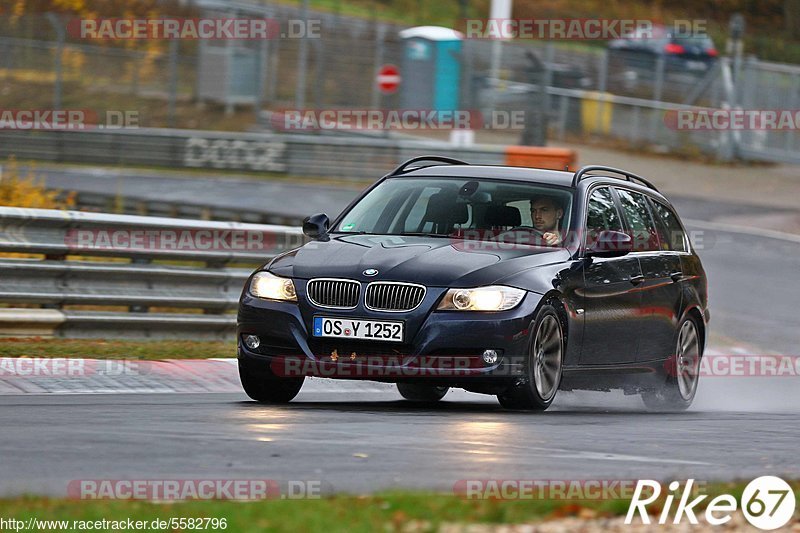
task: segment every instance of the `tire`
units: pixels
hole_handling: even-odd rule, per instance
[[[423,403],[435,403],[442,399],[448,391],[450,387],[426,385],[422,385],[411,383],[397,383],[398,390],[404,399],[414,402]]]
[[[666,379],[657,389],[643,392],[641,396],[646,409],[653,411],[684,411],[691,405],[696,394],[699,378],[699,367],[702,354],[702,344],[700,340],[700,329],[695,318],[687,316],[679,325],[675,341],[675,355],[666,363]]]
[[[550,407],[555,397],[561,382],[564,355],[566,346],[564,334],[564,325],[556,307],[548,303],[542,306],[534,322],[524,369],[524,377],[505,392],[497,396],[499,402],[505,409],[543,411]]]
[[[269,404],[284,404],[289,402],[299,393],[304,381],[305,377],[295,377],[285,378],[276,376],[269,368],[269,366],[265,364],[263,369],[256,370],[240,361],[239,365],[239,374],[241,383],[246,394],[252,399],[260,403]]]

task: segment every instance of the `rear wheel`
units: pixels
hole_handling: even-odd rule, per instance
[[[541,309],[534,325],[534,333],[526,360],[524,378],[514,386],[502,394],[498,395],[498,400],[504,408],[524,410],[546,410],[552,403],[561,382],[563,359],[565,346],[562,323],[554,305],[546,304]]]
[[[397,383],[397,387],[399,392],[406,400],[423,403],[431,403],[439,401],[445,396],[450,387],[442,386],[423,385],[411,383]]]
[[[299,392],[304,382],[305,377],[296,377],[286,378],[276,376],[266,363],[263,368],[256,369],[239,361],[239,375],[245,393],[252,399],[258,402],[268,404],[281,404],[290,402]]]
[[[698,327],[694,318],[686,317],[679,327],[676,342],[675,356],[668,361],[665,381],[657,390],[642,392],[642,400],[647,408],[654,411],[680,411],[685,410],[692,404],[698,386],[700,361],[702,354],[701,342]]]

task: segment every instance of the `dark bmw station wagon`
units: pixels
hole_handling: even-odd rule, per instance
[[[550,406],[558,390],[623,390],[628,394],[639,394],[648,408],[670,410],[687,409],[695,396],[709,318],[705,272],[672,205],[648,180],[624,170],[590,165],[574,172],[499,166],[478,166],[443,157],[429,156],[409,160],[366,190],[332,222],[322,213],[307,218],[302,229],[312,241],[272,259],[249,278],[241,297],[237,326],[239,371],[244,389],[251,398],[266,403],[288,402],[297,395],[306,376],[375,380],[396,383],[402,397],[417,403],[440,400],[451,386],[496,396],[505,408],[543,410]]]

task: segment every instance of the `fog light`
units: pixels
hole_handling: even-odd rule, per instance
[[[499,355],[497,351],[493,349],[488,349],[483,352],[482,356],[483,362],[489,365],[495,364],[498,361]]]
[[[247,335],[244,340],[245,345],[252,350],[256,350],[260,345],[260,340],[258,336],[254,335]]]

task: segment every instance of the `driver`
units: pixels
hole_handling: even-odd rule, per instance
[[[550,196],[540,196],[531,199],[530,210],[531,218],[534,228],[543,234],[542,238],[547,245],[554,246],[560,244],[562,240],[558,227],[563,216],[563,211],[556,199]]]

